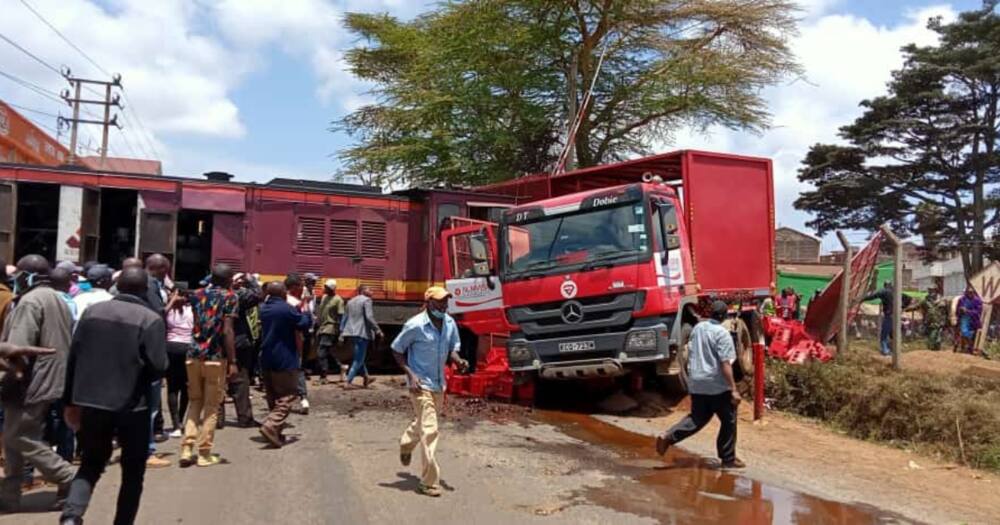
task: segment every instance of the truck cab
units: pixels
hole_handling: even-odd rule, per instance
[[[537,373],[543,380],[617,376],[636,369],[655,368],[660,374],[683,375],[685,333],[696,321],[698,308],[714,299],[728,300],[739,315],[752,312],[754,301],[770,294],[774,286],[773,243],[773,187],[769,160],[702,152],[684,151],[540,179],[512,181],[509,188],[489,187],[531,197],[504,211],[498,223],[474,222],[452,228],[442,234],[442,253],[450,263],[445,273],[446,284],[453,294],[451,309],[463,326],[479,335],[505,334],[509,366],[512,371]]]

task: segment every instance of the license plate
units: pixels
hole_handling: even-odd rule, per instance
[[[591,340],[592,341],[584,341],[560,343],[558,347],[559,352],[572,352],[594,350],[596,347],[595,342]]]

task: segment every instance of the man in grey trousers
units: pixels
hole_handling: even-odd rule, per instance
[[[39,255],[27,255],[17,263],[17,272],[14,276],[17,295],[13,309],[5,323],[3,341],[16,346],[37,346],[55,349],[53,354],[29,358],[18,366],[24,370],[23,374],[6,374],[0,382],[0,395],[5,413],[3,441],[5,461],[5,475],[0,492],[0,512],[17,512],[19,508],[25,461],[30,462],[48,482],[58,484],[57,505],[64,500],[74,475],[72,466],[57,454],[43,439],[45,420],[51,404],[63,396],[67,359],[70,345],[72,321],[69,309],[56,290],[50,288],[48,278],[50,267],[45,258]]]

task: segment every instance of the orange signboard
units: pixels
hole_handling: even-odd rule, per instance
[[[66,163],[70,155],[69,150],[6,103],[0,101],[0,162],[4,162],[50,166],[57,166]]]

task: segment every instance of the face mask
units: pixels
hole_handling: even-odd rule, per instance
[[[21,291],[19,283],[21,274],[15,275],[14,281],[13,294],[18,295]],[[34,283],[34,277],[38,274],[34,273],[27,273],[27,285],[26,289],[31,289]]]
[[[447,312],[434,309],[430,309],[428,310],[430,314],[430,315],[437,319],[444,319],[446,313]]]

